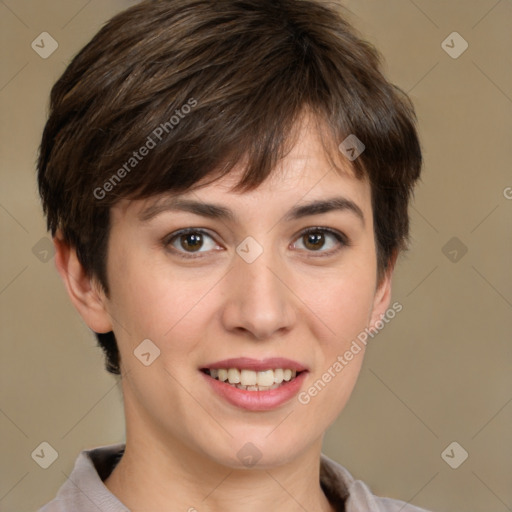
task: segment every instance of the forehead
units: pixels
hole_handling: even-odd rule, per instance
[[[240,162],[226,175],[213,181],[211,177],[196,184],[193,188],[181,193],[168,192],[140,200],[123,200],[114,207],[118,216],[134,216],[141,220],[168,204],[170,199],[186,198],[210,203],[229,204],[242,213],[253,211],[263,216],[263,209],[277,211],[281,207],[319,199],[342,197],[356,204],[366,217],[371,211],[371,192],[368,180],[356,177],[352,165],[337,148],[331,136],[326,136],[325,130],[310,118],[305,117],[300,122],[294,144],[289,151],[277,164],[267,179],[256,188],[249,191],[233,191],[234,187],[239,183],[245,170],[244,162]]]

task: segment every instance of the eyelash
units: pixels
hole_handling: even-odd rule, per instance
[[[348,247],[351,245],[348,238],[342,233],[332,229],[324,227],[310,227],[302,231],[296,239],[297,240],[307,235],[312,233],[316,234],[320,233],[332,235],[338,242],[340,246],[333,250],[327,251],[313,251],[305,250],[311,254],[312,257],[327,257],[333,255],[339,251],[344,247]],[[169,248],[174,240],[189,234],[201,234],[207,236],[213,240],[213,237],[206,231],[200,228],[186,228],[168,235],[162,239],[162,243],[165,248]],[[181,257],[187,259],[198,259],[204,257],[205,252],[188,253],[171,247],[172,252],[177,254]],[[320,254],[313,255],[317,252]]]

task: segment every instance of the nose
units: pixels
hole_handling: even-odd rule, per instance
[[[226,300],[223,307],[222,318],[225,329],[231,332],[242,332],[254,339],[262,340],[288,332],[293,326],[297,318],[296,305],[297,298],[287,284],[286,273],[276,258],[271,256],[271,251],[264,251],[254,262],[248,263],[237,255],[233,264],[234,268],[228,274],[226,284]]]

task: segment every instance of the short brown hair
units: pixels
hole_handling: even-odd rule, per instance
[[[265,181],[287,149],[295,123],[307,108],[326,124],[337,145],[353,134],[366,145],[364,152],[351,163],[358,178],[368,178],[371,185],[379,280],[397,252],[406,248],[409,227],[408,202],[420,172],[422,156],[415,126],[415,114],[409,98],[382,76],[378,51],[359,37],[337,9],[315,0],[162,0],[143,2],[113,17],[74,58],[52,89],[49,118],[44,130],[38,161],[38,184],[49,231],[54,235],[59,228],[65,240],[73,246],[86,272],[98,279],[108,295],[106,260],[110,208],[122,198],[140,199],[167,192],[182,193],[207,176],[222,177],[241,161],[247,164],[236,190],[251,190]],[[119,354],[113,332],[96,336],[106,353],[108,371],[119,374]]]

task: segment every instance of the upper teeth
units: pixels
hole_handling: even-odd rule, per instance
[[[271,369],[263,371],[256,371],[245,369],[240,370],[235,368],[230,368],[228,369],[210,369],[210,375],[214,378],[216,378],[221,381],[227,381],[231,384],[240,384],[244,386],[252,386],[256,385],[261,386],[271,386],[274,384],[279,384],[284,381],[288,381],[296,376],[296,370],[286,369]]]

